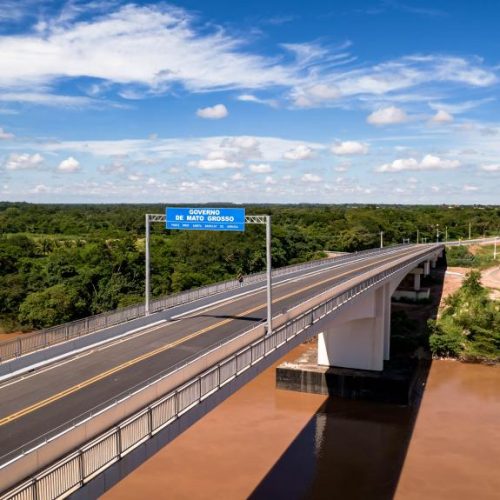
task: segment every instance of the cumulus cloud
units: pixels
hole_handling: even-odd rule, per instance
[[[333,145],[331,149],[332,153],[336,155],[354,155],[367,154],[369,149],[367,144],[355,141],[343,141],[345,142],[340,142]]]
[[[388,107],[379,109],[370,114],[367,118],[367,123],[374,125],[387,125],[401,123],[406,122],[408,119],[406,112],[400,108],[393,106]]]
[[[481,166],[480,169],[487,172],[500,172],[500,164],[485,164]]]
[[[453,169],[460,166],[460,162],[456,160],[443,159],[434,155],[428,154],[423,157],[421,161],[418,161],[414,158],[396,159],[391,163],[383,164],[375,169],[376,172],[384,173],[391,172],[411,171],[442,170]]]
[[[303,160],[308,159],[312,157],[314,153],[312,149],[304,144],[300,144],[294,148],[289,150],[284,153],[283,158],[289,160]]]
[[[261,163],[259,164],[251,164],[249,167],[250,171],[254,173],[259,173],[259,174],[272,172],[272,168],[271,165],[265,163]]]
[[[200,169],[205,170],[221,170],[231,168],[239,168],[243,165],[240,162],[232,160],[225,151],[221,150],[216,150],[208,153],[206,158],[195,161],[188,162],[190,166],[194,166]]]
[[[6,132],[1,126],[0,129],[0,140],[6,140],[14,138],[14,134]]]
[[[79,169],[80,171],[80,162],[73,157],[71,156],[66,159],[60,162],[58,169],[59,172],[69,173],[73,173],[78,171]]]
[[[211,107],[201,108],[197,110],[197,116],[207,119],[220,119],[224,118],[228,116],[228,110],[224,104],[218,104]]]
[[[36,169],[43,163],[44,159],[39,153],[31,154],[23,154],[12,153],[8,157],[5,163],[5,168],[12,171],[19,170],[23,170]]]
[[[463,190],[467,192],[470,192],[477,191],[480,189],[477,186],[473,185],[466,184],[463,186]]]
[[[441,109],[436,112],[436,114],[431,118],[431,122],[439,124],[447,123],[451,122],[455,119],[454,118],[452,114],[442,109]]]
[[[310,173],[305,173],[301,178],[302,181],[305,182],[310,183],[314,183],[321,182],[323,178],[318,175]]]

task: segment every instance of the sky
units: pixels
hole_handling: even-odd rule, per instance
[[[169,2],[102,0],[98,1],[0,0],[0,200],[11,201],[78,203],[153,202],[166,203],[304,203],[500,204],[500,2],[496,0],[375,0],[288,1],[192,0]]]

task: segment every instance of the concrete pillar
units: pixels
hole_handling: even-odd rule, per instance
[[[384,360],[390,360],[390,345],[391,323],[391,295],[390,284],[386,284],[384,287],[384,294],[385,294],[383,303],[384,309]]]
[[[430,273],[430,261],[425,261],[424,264],[424,276],[428,276]]]
[[[346,311],[331,319],[324,331],[318,335],[318,365],[378,371],[382,371],[384,358],[389,355],[390,339],[390,305],[389,284],[379,288],[359,299],[356,303],[351,305]]]
[[[419,291],[421,287],[421,285],[420,274],[414,273],[414,289],[415,291]]]
[[[431,268],[434,269],[436,268],[437,260],[438,259],[432,259],[431,262]]]

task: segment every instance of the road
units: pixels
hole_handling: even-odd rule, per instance
[[[180,318],[161,323],[121,339],[106,344],[74,357],[38,370],[17,380],[8,381],[0,385],[0,447],[1,451],[0,464],[11,458],[13,453],[48,432],[65,425],[88,410],[116,397],[120,394],[219,342],[232,337],[254,325],[266,319],[266,302],[265,289],[259,287],[241,296],[243,289],[234,291],[235,298],[220,302],[217,296],[212,298],[212,304],[191,313],[185,312]],[[285,277],[273,287],[273,311],[274,315],[326,290],[339,285],[357,275],[387,264],[395,259],[417,251],[413,246],[400,249],[397,254],[367,257],[362,261],[326,269],[303,271],[301,276]],[[151,322],[157,322],[159,316],[151,315]]]

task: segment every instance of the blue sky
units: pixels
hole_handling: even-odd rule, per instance
[[[500,171],[500,36],[498,32],[500,2],[493,0],[391,0],[281,1],[201,1],[165,2],[0,0],[0,200],[47,202],[129,202],[202,203],[208,201],[298,203],[499,203]]]

